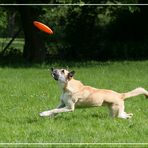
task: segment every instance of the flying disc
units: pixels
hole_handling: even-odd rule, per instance
[[[42,31],[43,31],[49,34],[53,34],[53,32],[49,27],[42,23],[37,21],[33,21],[34,26],[41,30]]]

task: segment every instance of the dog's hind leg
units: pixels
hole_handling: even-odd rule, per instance
[[[132,117],[134,115],[131,113],[126,113],[124,110],[124,101],[122,101],[118,106],[119,109],[118,114],[118,118],[128,119]]]
[[[118,115],[118,111],[119,109],[117,105],[115,104],[111,104],[109,105],[108,106],[110,111],[110,115],[113,117],[116,117]]]

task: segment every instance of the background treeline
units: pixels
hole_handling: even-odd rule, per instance
[[[13,38],[16,33],[19,32],[16,38],[24,38],[24,44],[23,49],[15,49],[13,54],[22,54],[24,58],[28,61],[42,61],[49,60],[49,61],[53,58],[73,60],[97,60],[120,59],[144,59],[148,58],[148,13],[148,6],[121,6],[117,5],[97,6],[86,6],[82,4],[91,3],[88,1],[83,0],[81,1],[75,0],[70,3],[79,3],[82,5],[75,6],[68,6],[64,5],[60,6],[0,6],[0,38]],[[54,31],[54,35],[49,35],[42,32],[35,28],[32,23],[35,20],[40,21],[51,27]],[[99,1],[105,3],[126,3],[127,1],[121,1]],[[6,49],[5,54],[3,51],[3,55],[8,54],[12,54],[12,48],[10,49]],[[66,1],[60,1],[51,1],[48,3],[66,3]],[[127,3],[142,3],[142,1],[134,0]],[[46,3],[43,1],[39,0],[35,3]],[[25,4],[25,1],[20,2]],[[21,3],[16,1],[14,2]]]

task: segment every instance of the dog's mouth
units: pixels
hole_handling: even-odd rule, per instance
[[[56,73],[52,73],[52,77],[57,81],[58,79],[58,75]]]

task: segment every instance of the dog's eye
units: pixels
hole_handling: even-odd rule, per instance
[[[63,73],[64,73],[64,70],[60,71]]]

